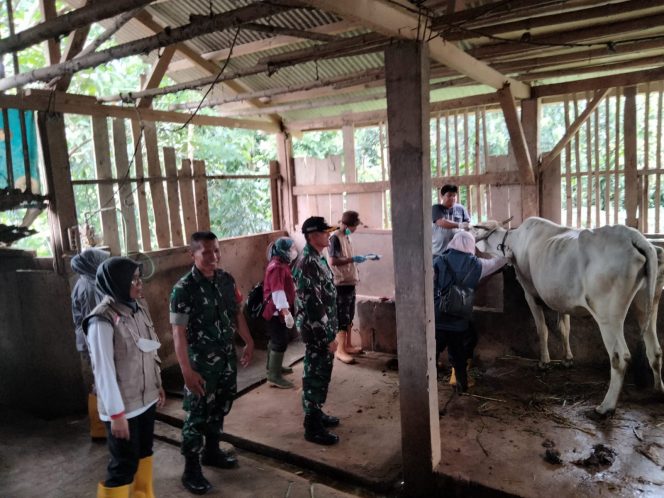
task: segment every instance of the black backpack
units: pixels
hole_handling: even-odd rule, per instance
[[[263,282],[261,281],[254,286],[249,292],[248,294],[246,303],[248,315],[252,318],[257,319],[261,317],[265,306],[267,303],[267,299],[263,301]]]
[[[469,320],[473,312],[474,296],[474,289],[466,286],[466,281],[472,272],[469,272],[459,284],[455,273],[446,258],[442,258],[453,279],[452,283],[446,289],[439,291],[437,312],[452,316],[460,319]]]

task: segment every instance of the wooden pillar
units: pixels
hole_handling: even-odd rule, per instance
[[[297,202],[292,190],[295,185],[295,172],[292,154],[292,138],[284,132],[277,134],[277,151],[279,166],[279,171],[282,183],[281,188],[281,201],[280,212],[282,217],[281,228],[291,233],[295,231],[295,227],[298,223]]]
[[[535,181],[536,185],[521,185],[522,213],[522,220],[528,217],[540,215],[540,203],[545,201],[538,196],[539,173],[538,160],[540,153],[539,147],[540,131],[540,121],[541,107],[539,99],[523,99],[521,102],[521,119],[524,136],[529,153],[532,162],[535,175]]]
[[[637,209],[638,205],[638,185],[637,162],[637,145],[636,106],[636,86],[623,88],[625,100],[624,107],[624,147],[625,169],[625,200],[626,216],[625,225],[638,229]]]
[[[561,160],[559,154],[551,163],[549,167],[542,172],[539,178],[539,184],[541,193],[540,216],[559,224],[562,222],[561,217]]]
[[[427,47],[416,41],[403,41],[390,46],[385,52],[388,127],[389,135],[391,207],[393,234],[396,312],[399,366],[403,469],[406,496],[435,496],[435,482],[433,472],[440,460],[441,453],[435,354],[431,233],[431,177],[429,139],[429,67]]]
[[[281,204],[281,198],[279,190],[279,161],[270,161],[269,165],[270,179],[271,206],[272,216],[272,230],[281,230],[282,225]]]
[[[54,113],[38,112],[38,121],[43,154],[49,200],[48,215],[51,234],[51,245],[53,254],[54,268],[58,273],[65,274],[65,266],[62,259],[62,255],[74,253],[80,245],[78,236],[76,210],[73,188],[71,180],[69,157],[67,147],[64,119],[62,113]]]

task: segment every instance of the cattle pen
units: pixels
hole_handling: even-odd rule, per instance
[[[84,438],[85,388],[71,324],[72,257],[91,246],[140,261],[146,274],[145,295],[161,345],[159,352],[169,402],[157,413],[157,496],[184,496],[179,479],[183,384],[169,321],[168,296],[175,282],[192,266],[187,244],[193,231],[214,230],[220,235],[221,266],[232,274],[243,296],[264,276],[267,249],[278,237],[289,236],[303,249],[302,221],[316,215],[335,225],[347,210],[359,211],[362,224],[352,236],[355,254],[380,254],[380,260],[361,265],[352,338],[365,351],[352,366],[335,361],[327,408],[341,419],[339,445],[322,450],[302,439],[301,390],[271,390],[265,382],[266,324],[247,317],[257,348],[253,364],[238,373],[238,395],[225,427],[224,440],[239,450],[242,471],[214,476],[215,496],[315,496],[353,496],[662,496],[664,395],[653,392],[636,309],[629,309],[624,334],[632,357],[614,416],[599,418],[593,413],[609,383],[611,364],[600,332],[589,315],[572,316],[570,341],[575,365],[563,365],[564,347],[557,331],[558,314],[546,309],[552,364],[542,370],[536,325],[513,267],[489,278],[477,291],[473,321],[480,338],[471,374],[476,384],[466,396],[453,394],[446,358],[435,358],[431,209],[443,185],[455,184],[474,225],[496,219],[512,230],[535,215],[575,230],[622,224],[639,231],[662,259],[664,244],[664,63],[664,6],[660,0],[118,0],[110,3],[81,0],[5,0],[0,8],[0,420],[2,496],[88,496],[103,465],[103,451]],[[304,347],[294,333],[288,356],[299,389]],[[35,479],[25,479],[33,466],[17,451],[25,443],[41,468]],[[72,479],[50,477],[53,470],[65,466]],[[660,345],[664,339],[657,308],[654,326]],[[57,456],[41,454],[44,444],[63,449]]]

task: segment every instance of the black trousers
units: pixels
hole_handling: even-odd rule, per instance
[[[111,458],[107,470],[107,478],[104,483],[104,487],[119,487],[132,483],[137,469],[139,460],[153,454],[153,438],[156,403],[145,412],[128,420],[130,435],[130,440],[116,439],[111,433],[110,422],[104,422],[107,430],[107,440]]]
[[[460,331],[449,331],[438,328],[436,331],[436,346],[437,356],[447,348],[450,362],[455,369],[457,380],[465,391],[467,387],[467,375],[466,370],[467,360],[472,358],[474,350],[478,340],[476,332],[471,323],[467,329]]]
[[[285,352],[289,343],[290,335],[289,330],[279,315],[272,317],[267,323],[267,330],[269,334],[271,345],[271,350],[277,352]]]

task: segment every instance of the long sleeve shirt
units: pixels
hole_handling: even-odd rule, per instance
[[[113,342],[114,330],[110,323],[94,316],[89,322],[87,338],[89,346],[89,351],[94,369],[95,383],[98,397],[110,417],[100,412],[100,420],[108,421],[124,413],[125,408],[118,385],[114,359],[114,347]],[[129,419],[142,414],[158,401],[158,398],[146,406],[124,414],[125,418]]]

